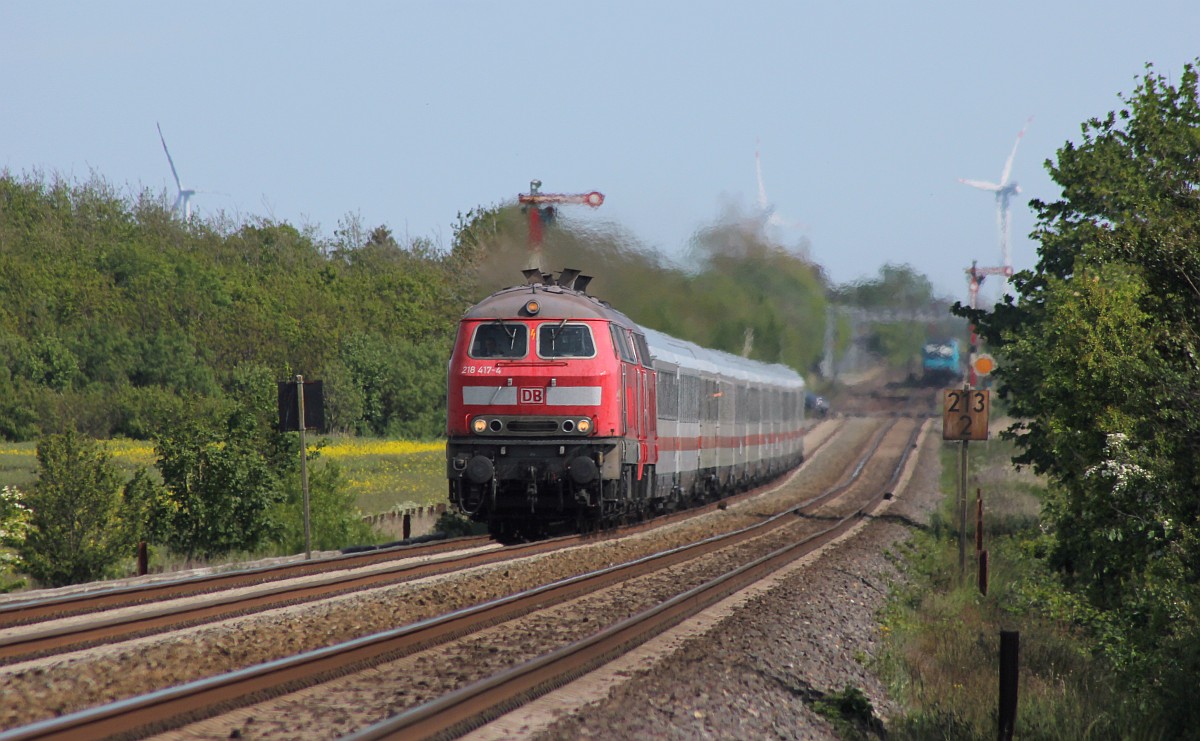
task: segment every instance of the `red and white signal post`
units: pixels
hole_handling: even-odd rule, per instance
[[[554,218],[554,212],[558,204],[578,204],[596,208],[604,203],[604,195],[597,191],[579,194],[540,193],[541,181],[535,179],[530,182],[530,194],[519,194],[518,201],[527,207],[529,222],[529,242],[531,254],[531,268],[540,268],[540,247],[543,236],[543,222]]]

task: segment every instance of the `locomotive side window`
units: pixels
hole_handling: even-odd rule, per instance
[[[618,357],[622,360],[628,362],[636,362],[633,350],[623,329],[615,324],[610,324],[613,342]]]
[[[639,333],[634,333],[633,337],[642,365],[647,368],[651,368],[651,354],[645,336]]]
[[[549,323],[540,325],[538,329],[538,355],[543,358],[578,357],[593,357],[596,353],[590,327],[585,324],[569,324],[561,322],[556,324]]]
[[[528,332],[526,325],[522,323],[507,323],[496,322],[477,325],[469,352],[470,357],[480,359],[522,358],[527,354]]]

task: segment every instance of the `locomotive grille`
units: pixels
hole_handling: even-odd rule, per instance
[[[555,420],[510,420],[507,425],[507,430],[511,432],[534,433],[551,433],[556,432],[559,428],[559,423]]]

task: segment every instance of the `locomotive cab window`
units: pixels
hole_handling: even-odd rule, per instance
[[[468,354],[473,358],[486,359],[523,358],[527,354],[528,330],[524,323],[507,323],[495,322],[477,326]]]
[[[590,327],[585,324],[572,324],[560,322],[540,325],[538,329],[538,355],[543,358],[582,357],[593,357],[596,353]]]

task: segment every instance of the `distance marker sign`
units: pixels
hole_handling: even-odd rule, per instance
[[[943,391],[944,404],[943,427],[943,440],[986,441],[988,437],[988,420],[990,409],[990,392],[986,390],[966,389],[947,389]]]

